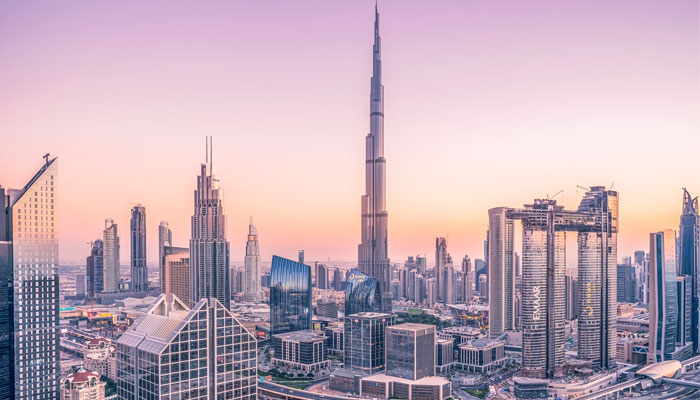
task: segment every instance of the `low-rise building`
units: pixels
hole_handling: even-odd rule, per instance
[[[450,383],[447,379],[437,376],[429,376],[414,380],[407,379],[399,377],[386,375],[385,373],[380,373],[361,378],[360,383],[360,396],[385,399],[394,398],[414,400],[442,400],[451,397],[451,387]]]
[[[90,371],[94,371],[113,380],[116,380],[116,348],[109,339],[101,338],[96,338],[88,341],[84,354],[84,360],[85,368]]]
[[[460,368],[472,372],[477,372],[482,373],[494,371],[502,367],[506,364],[507,360],[505,353],[504,343],[500,341],[485,339],[478,339],[468,343],[459,345],[459,357],[458,364]]]
[[[451,370],[455,366],[454,353],[454,344],[453,340],[449,339],[438,339],[436,342],[436,372],[443,372]]]
[[[302,330],[274,335],[272,336],[273,355],[272,360],[275,364],[303,370],[307,373],[329,367],[330,363],[327,358],[326,354],[325,345],[327,337],[321,331],[309,330]]]
[[[106,383],[100,380],[100,375],[96,372],[89,372],[82,369],[77,372],[71,373],[62,381],[61,388],[61,400],[105,400],[105,389]]]
[[[326,344],[326,350],[328,354],[342,354],[344,346],[344,328],[341,322],[340,324],[336,325],[329,325],[324,329],[324,333],[327,337]]]

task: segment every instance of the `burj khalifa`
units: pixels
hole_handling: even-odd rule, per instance
[[[390,290],[390,264],[388,256],[388,214],[386,210],[386,161],[384,157],[384,90],[381,78],[381,39],[379,33],[379,14],[375,5],[374,43],[373,48],[373,74],[371,78],[370,103],[370,131],[366,138],[366,194],[362,196],[361,237],[361,242],[358,247],[358,269],[366,274],[376,278],[379,282],[382,294],[382,312],[392,312],[392,296]]]

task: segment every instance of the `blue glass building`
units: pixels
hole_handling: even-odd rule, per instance
[[[311,274],[311,268],[307,265],[277,256],[273,256],[271,267],[270,286],[270,330],[272,335],[289,332],[311,329],[312,309]]]
[[[345,294],[345,316],[362,312],[381,312],[382,306],[381,288],[377,279],[361,272],[356,269],[352,269],[347,276]]]
[[[700,282],[697,282],[700,278],[700,217],[698,207],[698,197],[693,198],[688,191],[684,189],[683,202],[683,211],[680,218],[679,241],[679,266],[680,274],[688,276],[689,281],[691,304],[690,311],[688,317],[690,321],[690,339],[694,344],[694,351],[700,354]]]

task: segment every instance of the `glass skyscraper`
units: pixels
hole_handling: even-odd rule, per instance
[[[383,370],[385,365],[385,343],[386,327],[394,324],[394,316],[386,313],[364,312],[345,316],[344,323],[344,368],[362,372],[364,374],[371,374]],[[430,350],[434,353],[434,348]]]
[[[496,338],[505,331],[513,330],[515,326],[514,302],[515,294],[515,278],[513,244],[514,221],[506,216],[507,208],[503,207],[489,209],[489,226],[488,255],[490,272],[489,289],[489,333],[491,338]]]
[[[272,335],[295,331],[311,329],[312,309],[312,299],[311,270],[310,266],[277,256],[273,256],[271,266],[270,289],[270,330]]]
[[[57,189],[58,178],[56,158],[49,159],[47,154],[44,164],[29,182],[21,190],[0,189],[0,277],[5,281],[0,287],[0,399],[59,399],[59,319],[58,238]]]
[[[104,258],[103,241],[98,239],[92,243],[91,252],[90,256],[86,260],[87,275],[86,273],[87,282],[86,286],[88,298],[93,298],[98,294],[103,292],[104,284]]]
[[[119,291],[120,272],[120,243],[118,233],[117,224],[114,223],[113,220],[109,218],[105,220],[105,228],[103,233],[104,245],[104,271],[104,283],[103,287],[104,291],[110,293]]]
[[[679,239],[679,271],[681,275],[685,275],[689,277],[689,282],[691,302],[690,323],[690,339],[693,343],[694,351],[700,354],[700,218],[697,197],[693,198],[688,191],[684,189],[683,202],[683,211],[680,218]]]
[[[158,243],[159,245],[159,256],[158,260],[159,270],[159,281],[161,290],[161,294],[166,292],[165,285],[165,265],[164,256],[165,258],[164,249],[166,247],[172,247],[172,232],[169,228],[169,225],[167,221],[162,221],[159,225]]]
[[[404,324],[394,325],[386,328],[386,375],[413,380],[417,380],[427,376],[435,376],[435,325],[405,323]]]
[[[148,290],[148,274],[146,262],[146,219],[145,208],[140,205],[132,207],[130,225],[131,243],[131,290],[135,292],[143,292]]]
[[[670,230],[650,234],[650,297],[649,312],[650,320],[648,361],[652,363],[672,359],[675,351],[678,313],[677,296],[676,257],[676,242],[675,231]]]
[[[381,288],[377,279],[361,272],[356,269],[351,269],[347,275],[345,291],[345,315],[355,314],[361,312],[381,312],[382,308],[382,303]]]

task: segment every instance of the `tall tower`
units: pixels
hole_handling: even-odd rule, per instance
[[[191,293],[189,306],[194,306],[202,298],[214,297],[228,309],[230,305],[229,260],[229,243],[226,239],[226,218],[224,214],[220,182],[213,165],[211,138],[207,138],[206,163],[201,164],[201,171],[197,179],[197,187],[194,193],[194,213],[191,219],[190,259],[190,289]]]
[[[133,207],[131,211],[130,227],[131,247],[131,290],[135,292],[143,292],[148,290],[148,274],[146,262],[146,220],[145,207],[139,204]]]
[[[388,256],[388,214],[386,210],[386,161],[384,157],[384,107],[383,98],[384,91],[381,78],[381,39],[379,33],[379,14],[375,6],[374,40],[373,51],[373,74],[371,78],[370,105],[370,131],[366,138],[366,194],[362,196],[361,235],[361,242],[358,247],[358,268],[363,272],[376,278],[380,283],[383,300],[382,305],[384,311],[390,312],[392,308],[392,296],[389,288],[390,280],[390,264]]]
[[[105,220],[105,228],[103,232],[104,252],[103,251],[104,261],[104,283],[103,288],[104,292],[111,293],[119,291],[120,271],[120,246],[117,225],[113,221],[113,220],[109,218]]]
[[[676,347],[676,335],[678,319],[677,301],[676,250],[676,240],[675,231],[669,229],[656,233],[650,234],[650,272],[649,333],[649,349],[646,360],[650,363],[674,359]]]
[[[167,221],[162,221],[159,226],[159,235],[158,239],[159,247],[159,255],[158,262],[160,273],[159,272],[161,293],[165,293],[165,272],[164,251],[164,247],[172,247],[172,233],[170,229]]]
[[[514,221],[506,216],[507,208],[503,207],[489,209],[489,225],[487,247],[489,275],[489,329],[490,337],[495,338],[504,332],[515,329],[515,316],[514,309],[515,287],[514,283],[515,277],[514,264],[513,241]]]
[[[470,304],[472,297],[472,274],[471,261],[468,255],[465,255],[462,262],[463,286],[463,297],[465,304]]]
[[[57,202],[58,174],[56,158],[49,159],[47,154],[43,165],[22,189],[17,190],[0,188],[0,278],[3,282],[0,286],[0,399],[59,399],[59,361],[59,285],[58,270],[59,246]]]
[[[679,266],[680,274],[688,276],[691,295],[690,330],[691,340],[694,345],[694,351],[700,354],[700,237],[700,218],[697,197],[693,198],[688,191],[684,189],[683,202],[683,210],[680,218],[679,239]]]
[[[260,258],[258,236],[258,232],[251,217],[249,228],[249,232],[247,237],[245,259],[244,265],[245,267],[245,286],[244,299],[247,301],[258,301],[262,300],[262,291],[260,281]]]
[[[449,256],[447,252],[447,240],[443,237],[436,238],[435,253],[435,269],[437,289],[437,293],[436,293],[438,301],[444,302],[446,298],[445,281],[444,273]]]

